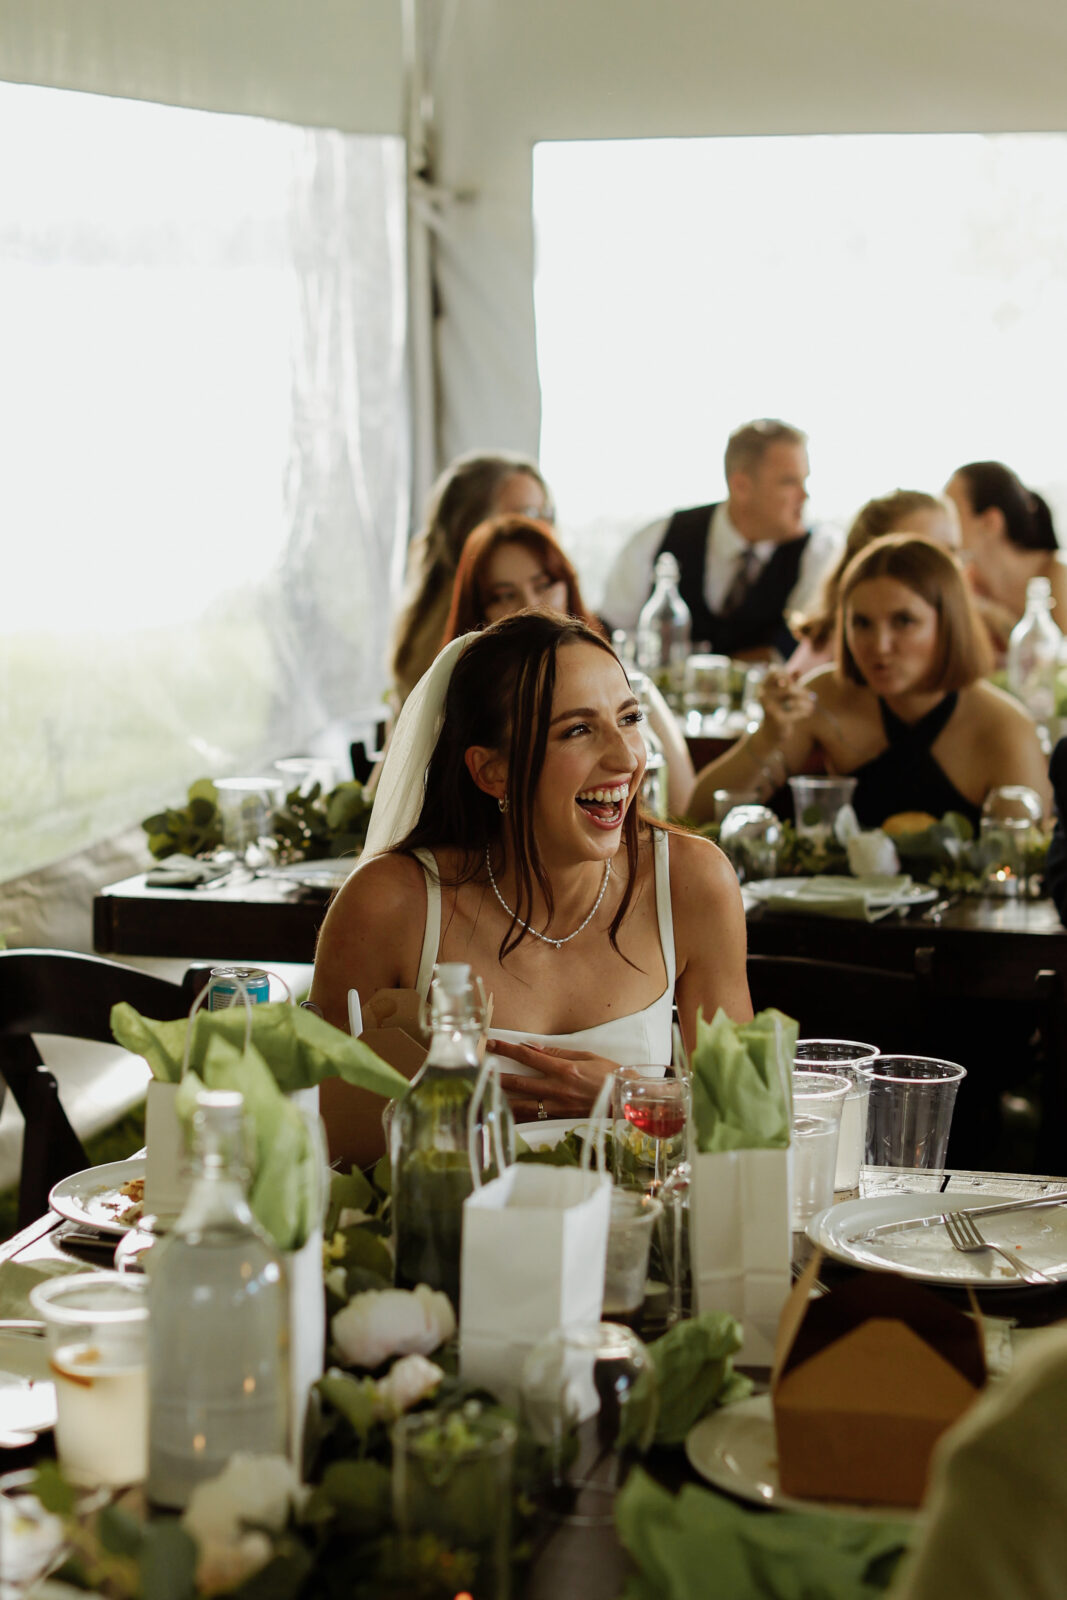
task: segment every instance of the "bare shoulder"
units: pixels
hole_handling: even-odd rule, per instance
[[[672,901],[676,907],[701,902],[706,903],[709,895],[720,901],[741,904],[738,881],[732,865],[721,849],[711,840],[694,833],[672,831],[668,834]]]
[[[409,911],[414,903],[425,898],[423,869],[417,861],[406,855],[387,853],[373,858],[357,866],[346,880],[331,903],[327,919],[346,918],[356,912],[373,907],[377,915],[384,917]]]
[[[821,667],[806,676],[803,681],[804,687],[814,693],[819,704],[837,712],[850,709],[862,699],[863,692],[860,686],[841,676],[834,665]]]
[[[968,717],[981,722],[984,730],[1004,733],[1009,736],[1027,731],[1033,733],[1033,721],[1029,714],[1016,698],[1004,690],[985,680],[979,680],[960,692],[960,700],[967,711]]]

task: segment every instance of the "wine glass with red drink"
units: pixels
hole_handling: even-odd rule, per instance
[[[685,1157],[686,1135],[690,1106],[689,1085],[680,1079],[670,1076],[650,1077],[630,1067],[616,1072],[613,1133],[615,1181],[625,1186],[642,1188],[656,1196],[672,1169]]]

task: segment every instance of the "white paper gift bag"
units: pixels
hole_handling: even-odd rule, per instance
[[[600,1170],[590,1170],[590,1155],[594,1141],[586,1141],[581,1168],[519,1163],[503,1169],[498,1177],[477,1187],[464,1203],[460,1299],[460,1345],[463,1379],[484,1385],[507,1402],[517,1400],[519,1375],[525,1354],[541,1337],[562,1326],[600,1322],[602,1307],[612,1183],[603,1169],[603,1139],[596,1141]]]
[[[740,1364],[771,1365],[779,1316],[791,1289],[791,1149],[747,1149],[694,1155],[690,1210],[690,1240],[694,1301],[698,1312],[727,1311],[742,1324],[744,1342],[737,1359]]]

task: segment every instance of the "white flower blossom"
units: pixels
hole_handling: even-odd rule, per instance
[[[325,1286],[340,1299],[345,1299],[347,1294],[346,1279],[346,1273],[344,1267],[338,1265],[326,1273],[324,1278]]]
[[[266,1565],[272,1554],[271,1541],[266,1534],[259,1532],[248,1532],[235,1541],[211,1541],[199,1547],[196,1570],[197,1592],[205,1596],[230,1593],[239,1584]]]
[[[453,1335],[456,1327],[454,1313],[446,1295],[420,1283],[413,1292],[398,1289],[370,1290],[358,1295],[332,1319],[332,1336],[338,1349],[349,1364],[370,1369],[376,1368],[394,1353],[428,1355]]]
[[[287,1458],[276,1455],[256,1455],[236,1453],[216,1478],[198,1484],[193,1490],[181,1521],[200,1547],[240,1542],[248,1524],[277,1531],[285,1525],[292,1505],[301,1501],[304,1494],[297,1475]]]
[[[900,867],[898,854],[893,840],[879,828],[871,831],[859,833],[848,840],[847,847],[849,867],[853,875],[860,877],[875,875],[895,875]]]
[[[386,1377],[376,1382],[377,1400],[381,1415],[388,1420],[393,1420],[433,1392],[437,1388],[444,1376],[443,1370],[420,1354],[411,1354],[403,1357],[395,1363]]]

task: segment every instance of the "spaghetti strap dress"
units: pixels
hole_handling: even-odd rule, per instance
[[[888,748],[849,774],[857,779],[852,804],[861,826],[872,829],[897,812],[924,811],[939,819],[948,811],[957,811],[969,819],[977,831],[982,809],[961,793],[932,755],[930,750],[956,710],[958,695],[952,691],[915,724],[904,723],[880,698],[878,703]]]
[[[666,971],[666,986],[662,994],[642,1011],[611,1019],[593,1027],[557,1035],[545,1035],[530,1031],[490,1028],[489,1040],[589,1051],[624,1066],[666,1066],[672,1057],[672,1026],[676,962],[670,890],[669,855],[669,834],[654,828],[654,872],[658,929]],[[423,867],[427,892],[427,918],[416,989],[422,999],[428,995],[434,965],[438,955],[441,925],[441,899],[440,884],[432,852],[421,850],[415,852]],[[501,1070],[532,1076],[530,1071],[500,1057]]]

